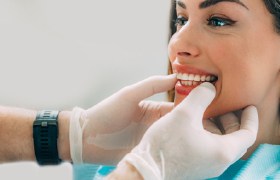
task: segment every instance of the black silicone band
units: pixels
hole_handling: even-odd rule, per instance
[[[59,111],[45,110],[42,111],[39,111],[37,114],[36,119],[33,124],[33,132],[34,146],[35,154],[37,161],[40,165],[50,165],[59,164],[61,161],[58,154],[57,142],[58,134],[58,120],[57,122]]]

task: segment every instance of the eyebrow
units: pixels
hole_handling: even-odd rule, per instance
[[[202,9],[204,9],[217,4],[223,2],[229,2],[236,3],[246,8],[247,9],[249,9],[244,3],[239,0],[207,0],[203,1],[203,2],[199,4],[199,8]],[[186,9],[186,5],[181,1],[180,0],[176,0],[176,4],[181,7],[181,8]]]
[[[176,4],[181,7],[181,8],[186,9],[186,5],[181,1],[180,0],[176,0]]]
[[[204,2],[200,3],[199,8],[202,9],[207,8],[213,5],[217,4],[221,2],[231,2],[236,3],[246,8],[247,10],[248,8],[244,3],[239,0],[205,0]]]

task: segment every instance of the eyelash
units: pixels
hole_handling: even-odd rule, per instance
[[[207,25],[214,27],[215,27],[219,28],[217,27],[231,26],[235,24],[237,22],[235,21],[234,21],[228,18],[224,18],[215,16],[212,16],[208,18],[207,21],[208,22]],[[188,19],[181,16],[177,17],[174,21],[174,24],[176,28],[178,28],[184,26],[188,21]]]
[[[179,28],[177,27],[179,26],[184,26],[187,22],[189,20],[181,16],[177,17],[174,21],[173,19],[175,27]]]
[[[213,16],[214,17],[211,17],[207,19],[209,27],[210,26],[216,27],[231,26],[233,25],[237,22],[235,21],[234,21],[228,18],[217,17]],[[224,24],[219,24],[222,23]]]

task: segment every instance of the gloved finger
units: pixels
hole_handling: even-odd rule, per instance
[[[132,85],[126,87],[122,89],[120,93],[127,99],[125,100],[139,102],[144,99],[158,93],[170,90],[170,89],[174,88],[176,81],[176,74],[171,74],[173,75],[163,76],[155,76],[151,77]]]
[[[160,117],[164,116],[171,111],[174,107],[174,103],[168,102],[160,102],[162,103],[158,104],[158,106],[160,113]]]
[[[231,112],[232,113],[228,113],[219,117],[219,120],[224,132],[224,134],[229,134],[236,131],[240,129],[240,125],[238,117],[233,113]]]
[[[214,134],[222,135],[222,133],[220,129],[219,129],[214,121],[215,120],[208,119],[207,120],[203,120],[203,125],[204,129]]]
[[[191,116],[193,118],[187,118],[193,120],[198,123],[203,129],[202,122],[202,118],[205,111],[214,98],[216,93],[215,87],[210,83],[206,82],[207,83],[203,83],[197,87],[193,90],[191,92],[174,110],[176,113],[181,114],[182,117],[187,117]]]
[[[248,106],[248,107],[244,109],[241,118],[241,125],[240,129],[242,129],[250,131],[256,136],[258,131],[258,127],[259,123],[258,114],[257,110],[255,106]]]
[[[142,108],[143,110],[147,112],[148,111],[152,113],[157,112],[158,116],[162,117],[163,116],[171,111],[174,107],[174,103],[172,102],[161,102],[146,100],[144,100],[139,103],[139,104]]]
[[[160,118],[170,112],[174,107],[174,103],[172,102],[160,102],[150,101],[150,107],[145,109],[152,112],[150,113],[153,113],[157,114],[158,118]]]
[[[230,145],[229,147],[233,153],[233,154],[240,153],[244,153],[255,141],[257,136],[258,128],[258,115],[256,107],[252,106],[248,106],[243,112],[241,117],[241,121],[240,130],[234,132],[230,134],[228,134],[222,137],[224,141],[224,143]]]
[[[158,102],[145,100],[140,102],[139,105],[141,108],[143,113],[143,117],[141,117],[141,121],[146,124],[151,124],[156,121],[169,112],[173,109],[174,105],[174,103],[168,102]]]

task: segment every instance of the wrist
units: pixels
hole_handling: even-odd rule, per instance
[[[113,171],[110,175],[106,177],[106,180],[116,180],[129,179],[140,180],[144,180],[140,173],[137,170],[134,166],[129,163],[125,161],[121,161],[118,165],[115,171]]]
[[[19,156],[16,161],[19,160],[32,160],[32,161],[36,160],[34,148],[33,135],[33,131],[32,127],[35,120],[36,115],[36,111],[32,110],[27,110],[16,108],[14,108],[11,112],[11,116],[13,116],[13,113],[16,114],[15,119],[24,119],[25,123],[21,125],[22,130],[14,140],[19,142],[17,143],[20,144],[23,146],[18,148],[23,150],[21,151],[23,152],[19,153]],[[21,116],[23,117],[18,117]]]
[[[71,161],[70,151],[69,134],[69,124],[71,113],[70,111],[62,111],[59,113],[58,120],[58,140],[57,142],[58,152],[60,159],[64,161]]]

